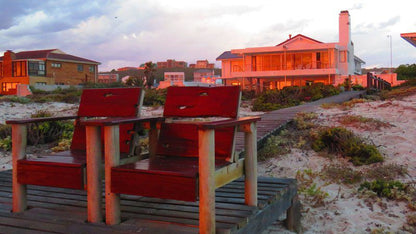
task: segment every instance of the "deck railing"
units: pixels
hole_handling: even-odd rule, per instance
[[[386,89],[390,90],[391,88],[391,84],[387,81],[379,77],[375,76],[371,73],[367,73],[367,89],[385,90]]]

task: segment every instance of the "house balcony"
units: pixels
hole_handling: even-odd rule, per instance
[[[312,76],[333,75],[339,73],[338,69],[334,66],[329,64],[318,63],[312,64],[314,63],[309,63],[305,64],[299,64],[284,66],[246,66],[246,70],[244,71],[241,69],[233,69],[230,75],[230,78],[253,77],[274,77],[297,76]]]

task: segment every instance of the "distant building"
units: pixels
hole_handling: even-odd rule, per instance
[[[170,86],[184,86],[185,77],[185,73],[183,72],[165,72],[164,75],[164,81],[160,81],[158,88],[160,89],[169,87]]]
[[[169,59],[165,62],[157,62],[157,68],[185,68],[187,67],[187,63],[183,61],[176,61],[173,59]]]
[[[189,67],[191,68],[208,69],[214,69],[214,63],[209,63],[208,60],[197,60],[196,64],[190,64]]]
[[[349,11],[341,11],[339,15],[339,41],[332,43],[324,43],[306,36],[299,34],[293,37],[289,34],[289,39],[275,46],[246,48],[233,50],[224,52],[216,59],[222,62],[222,77],[227,84],[241,85],[244,89],[254,89],[258,91],[262,91],[266,89],[281,89],[286,86],[304,86],[308,83],[312,83],[316,82],[335,85],[342,84],[348,77],[361,74],[361,65],[365,62],[354,55],[354,45],[351,39],[351,25]]]
[[[212,69],[197,69],[199,70],[195,70],[193,74],[194,78],[194,82],[201,82],[202,78],[207,77],[213,77],[214,75],[214,70]]]
[[[64,53],[64,52],[58,49],[50,49],[48,50],[24,51],[16,53],[10,50],[6,51],[3,57],[0,57],[0,94],[14,95],[17,94],[17,87],[19,84],[28,85],[50,85],[55,84],[76,85],[88,82],[97,82],[98,76],[98,66],[100,63],[95,61]]]
[[[100,73],[98,76],[98,83],[111,83],[118,82],[119,80],[119,76],[118,74],[110,73]]]

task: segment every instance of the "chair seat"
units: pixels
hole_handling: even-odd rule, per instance
[[[128,194],[167,199],[171,199],[187,201],[196,201],[198,194],[198,158],[180,157],[167,157],[159,156],[154,158],[142,160],[135,163],[126,164],[121,166],[115,167],[111,169],[111,189],[113,193],[117,193]],[[220,168],[230,164],[227,160],[215,160],[216,168]]]
[[[18,160],[17,164],[18,182],[22,184],[26,184],[66,188],[77,189],[84,189],[86,184],[85,172],[86,164],[86,156],[85,151],[64,151],[53,154],[36,158],[24,159]],[[128,154],[122,154],[120,158],[126,158]]]

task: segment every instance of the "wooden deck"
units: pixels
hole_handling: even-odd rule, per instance
[[[0,233],[7,233],[146,233],[198,233],[198,203],[159,199],[135,196],[122,195],[122,216],[124,220],[121,224],[107,227],[104,223],[98,224],[86,223],[87,215],[87,200],[85,191],[49,187],[33,186],[28,185],[28,200],[29,210],[16,214],[10,212],[11,208],[12,185],[11,180],[11,171],[2,171],[0,175]],[[286,212],[291,205],[292,198],[297,194],[295,179],[258,178],[258,187],[259,207],[252,207],[244,205],[244,180],[239,180],[216,190],[216,221],[217,233],[256,233],[260,232]]]

